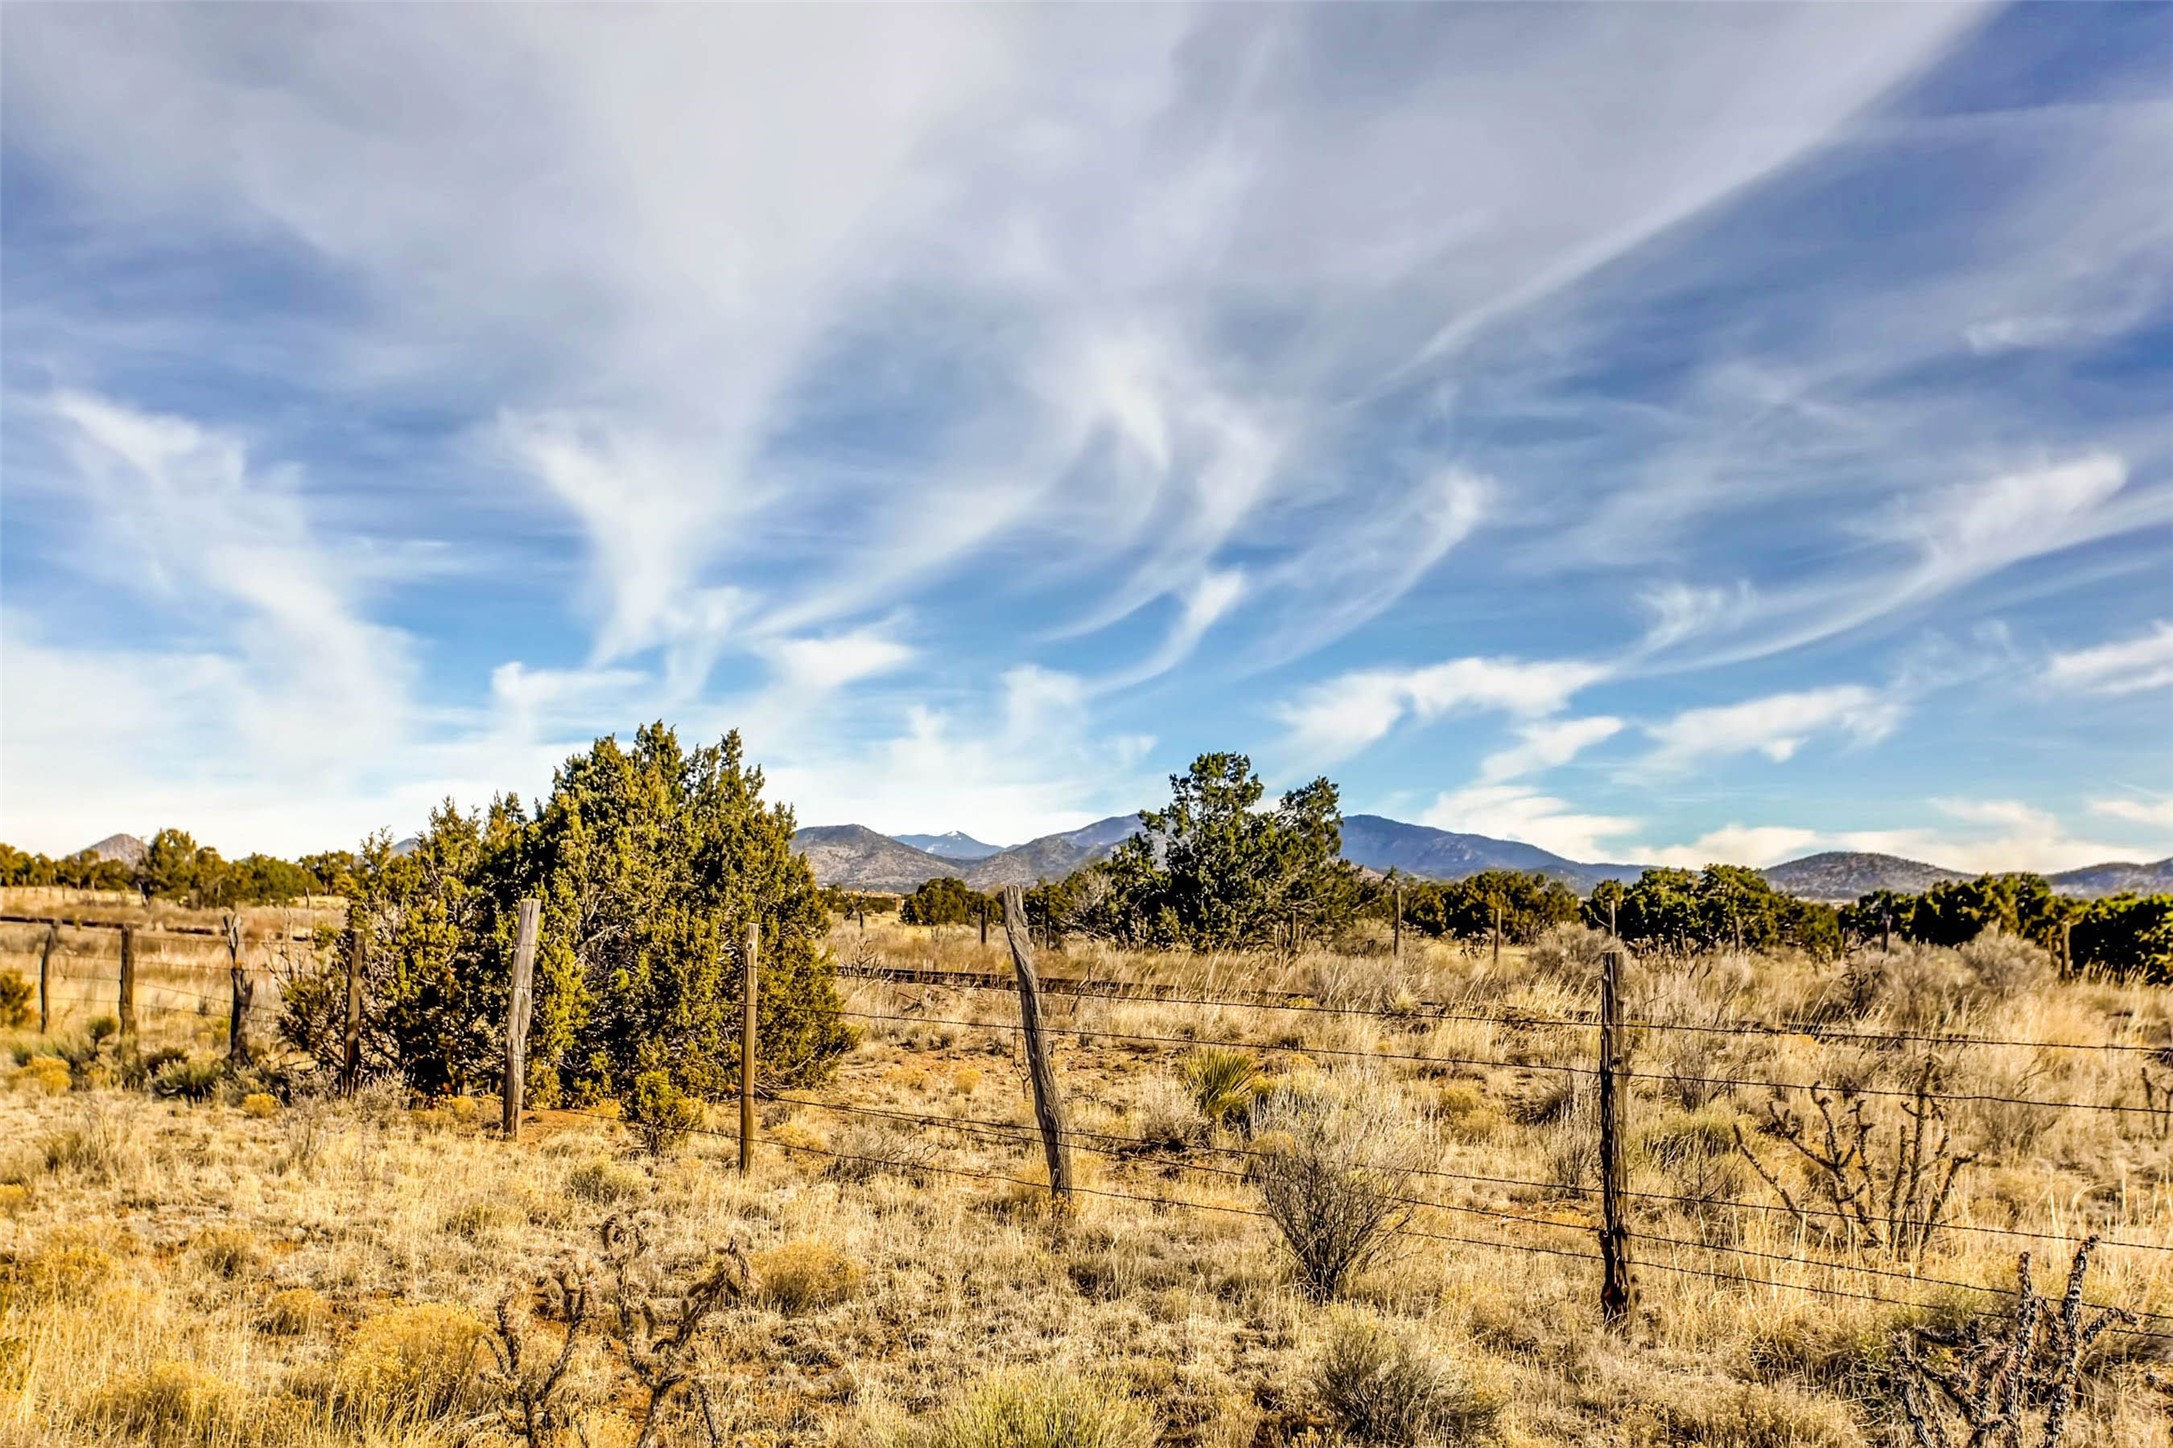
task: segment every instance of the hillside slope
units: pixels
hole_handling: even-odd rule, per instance
[[[1877,852],[1822,852],[1777,865],[1761,872],[1775,888],[1809,899],[1846,902],[1880,889],[1916,894],[1942,882],[1970,878],[1960,872],[1919,861]]]
[[[2109,862],[2066,871],[2048,877],[2055,890],[2062,894],[2086,897],[2096,897],[2128,892],[2147,894],[2173,892],[2173,857],[2149,863]]]
[[[1059,880],[1083,866],[1105,857],[1140,828],[1136,814],[1108,817],[1075,830],[1045,836],[1002,851],[970,866],[964,876],[975,889],[988,890],[1014,883],[1029,886],[1039,882]]]
[[[908,892],[929,879],[960,874],[960,864],[911,847],[863,826],[847,825],[804,827],[793,834],[792,849],[807,859],[818,883],[854,889]]]

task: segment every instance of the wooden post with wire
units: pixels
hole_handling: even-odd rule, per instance
[[[518,1139],[525,1098],[525,1042],[532,1016],[533,996],[533,970],[540,932],[540,901],[530,896],[518,902],[516,946],[512,965],[506,1023],[505,1055],[502,1088],[502,1134],[508,1139]]]
[[[2072,940],[2072,919],[2063,919],[2060,924],[2057,958],[2058,978],[2063,981],[2072,979],[2075,973]]]
[[[349,915],[346,1003],[342,1060],[338,1082],[340,1095],[353,1097],[359,1086],[363,989],[367,950],[366,921],[358,910],[350,908]]]
[[[1004,887],[1004,932],[1014,966],[1020,995],[1022,1032],[1037,1120],[1043,1140],[1054,1208],[1061,1214],[1069,1213],[1073,1199],[1072,1163],[1064,1124],[1062,1104],[1042,1017],[1034,955],[1022,890],[1017,884]]]
[[[228,1053],[229,1063],[238,1068],[250,1065],[251,1057],[247,1041],[247,1022],[255,987],[242,964],[244,942],[242,924],[238,913],[229,911],[224,919],[224,936],[230,958],[230,982],[231,992]]]
[[[135,931],[133,925],[123,925],[121,929],[120,956],[117,1011],[120,1036],[133,1038],[137,1029],[135,1009]]]
[[[1394,883],[1392,889],[1392,958],[1400,962],[1403,955],[1403,888],[1400,880]]]
[[[1627,1063],[1622,1023],[1621,974],[1623,954],[1612,944],[1603,952],[1600,991],[1598,1096],[1600,1193],[1603,1223],[1600,1238],[1603,1273],[1601,1304],[1604,1322],[1618,1329],[1627,1323],[1635,1301],[1626,1219]]]
[[[51,1027],[51,1002],[50,979],[51,961],[57,947],[58,935],[58,921],[49,923],[40,956],[38,983],[39,995],[39,1030],[41,1035],[49,1034]]]
[[[986,895],[979,900],[978,908],[979,944],[985,948],[988,943],[989,910]]]
[[[740,1073],[740,1114],[738,1144],[738,1168],[742,1177],[750,1173],[756,1124],[755,1095],[757,1064],[759,922],[749,922],[746,932],[742,964],[742,990],[743,998]]]
[[[1503,909],[1501,899],[1497,896],[1492,901],[1492,963],[1497,969],[1500,965],[1502,944],[1502,923]]]

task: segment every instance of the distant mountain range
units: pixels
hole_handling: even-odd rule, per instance
[[[1561,881],[1584,893],[1604,879],[1635,880],[1645,867],[1632,864],[1587,864],[1575,862],[1533,845],[1479,835],[1453,832],[1372,815],[1350,815],[1343,822],[1343,856],[1355,864],[1384,874],[1393,869],[1407,875],[1446,880],[1460,879],[1490,868],[1540,873]]]
[[[910,842],[928,839],[981,843],[963,835],[889,837],[859,825],[821,826],[800,829],[794,836],[793,849],[807,858],[819,882],[854,889],[907,892],[929,879],[951,876],[962,878],[975,889],[988,890],[1014,883],[1029,886],[1045,879],[1061,879],[1086,864],[1104,857],[1137,828],[1137,816],[1117,816],[1095,822],[1079,829],[1046,836],[1006,849],[996,849],[977,859],[950,858]]]
[[[858,825],[810,827],[795,834],[794,849],[808,858],[819,882],[859,889],[906,892],[929,879],[955,875],[979,891],[1061,878],[1104,857],[1139,828],[1136,815],[1121,815],[1001,850],[959,833],[889,837]],[[1541,872],[1586,894],[1603,879],[1636,880],[1644,865],[1576,862],[1526,843],[1449,831],[1372,815],[1350,815],[1343,822],[1343,855],[1370,871],[1446,880],[1460,879],[1489,868]],[[1843,902],[1880,889],[1916,893],[1942,881],[1972,878],[1968,873],[1879,853],[1824,852],[1778,865],[1762,872],[1775,887],[1807,898]],[[2107,863],[2047,877],[2063,895],[2097,896],[2132,890],[2142,893],[2173,891],[2173,858],[2149,864]],[[989,851],[977,857],[954,853],[962,847]]]
[[[819,883],[903,894],[930,879],[957,875],[978,891],[1061,879],[1084,865],[1100,860],[1138,829],[1137,815],[1120,815],[1004,849],[959,832],[887,836],[860,825],[817,826],[796,831],[792,848],[807,858]],[[1442,880],[1460,879],[1489,868],[1546,874],[1585,894],[1603,879],[1634,880],[1645,867],[1637,864],[1576,862],[1529,844],[1360,814],[1344,818],[1343,856],[1366,870]],[[1845,903],[1880,889],[1916,894],[1940,882],[1972,878],[1970,873],[1891,855],[1855,852],[1822,852],[1777,865],[1761,872],[1777,888],[1805,898]],[[2108,862],[2050,875],[2047,879],[2059,893],[2080,897],[2173,892],[2173,858],[2148,863]],[[144,858],[145,842],[129,833],[116,833],[88,847],[86,853],[134,867]],[[407,854],[420,842],[409,838],[393,846],[395,853]]]

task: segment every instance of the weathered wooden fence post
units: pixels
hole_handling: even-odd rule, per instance
[[[1612,945],[1603,952],[1600,996],[1598,1093],[1600,1189],[1603,1225],[1600,1236],[1603,1271],[1601,1302],[1604,1321],[1614,1328],[1627,1323],[1635,1299],[1625,1216],[1627,1112],[1628,1085],[1621,1008],[1622,951]]]
[[[122,1037],[134,1037],[137,1027],[135,1009],[135,934],[133,925],[123,925],[121,929],[118,1008],[119,1032]]]
[[[1015,884],[1004,887],[1004,920],[1006,940],[1013,960],[1021,1002],[1022,1031],[1036,1111],[1047,1160],[1053,1204],[1061,1213],[1070,1211],[1073,1195],[1072,1163],[1065,1131],[1062,1105],[1042,1017],[1036,970],[1022,890]]]
[[[339,1090],[343,1096],[351,1096],[358,1090],[361,1051],[362,1001],[367,949],[366,922],[360,912],[351,908],[349,914],[346,1006],[342,1063],[339,1075]]]
[[[740,1077],[740,1114],[737,1168],[743,1177],[751,1171],[756,1124],[755,1089],[758,1073],[757,1046],[760,925],[752,921],[747,925],[742,966],[743,1002]]]
[[[1399,880],[1393,886],[1392,929],[1392,957],[1399,962],[1403,958],[1403,887]]]
[[[50,971],[52,957],[57,947],[58,923],[53,921],[48,926],[40,957],[39,976],[39,1030],[41,1035],[50,1034],[51,1010]]]
[[[2075,973],[2072,942],[2072,920],[2061,920],[2058,946],[2058,978],[2064,981],[2072,979]]]
[[[243,929],[238,913],[228,912],[224,922],[224,934],[230,957],[230,981],[231,993],[228,1060],[236,1068],[247,1066],[251,1059],[247,1041],[247,1019],[255,987],[242,964],[243,944]]]
[[[502,1085],[502,1134],[509,1139],[518,1139],[525,1094],[525,1045],[532,1014],[534,960],[538,946],[541,901],[531,897],[518,901],[516,947],[512,965],[506,1023],[504,1074]]]
[[[979,902],[978,911],[979,937],[979,945],[985,948],[988,943],[988,936],[989,912],[987,899],[984,895]]]
[[[1500,899],[1496,898],[1492,903],[1492,965],[1497,968],[1500,964],[1503,932],[1502,925],[1503,908]]]

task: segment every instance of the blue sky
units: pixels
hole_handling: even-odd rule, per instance
[[[660,716],[699,736],[737,725],[802,820],[1019,839],[1148,803],[1196,751],[1244,749],[1278,787],[1329,773],[1349,808],[1527,840],[1582,859],[1767,863],[1819,847],[1885,848],[1966,867],[2060,867],[2173,853],[2173,18],[2167,6],[1062,8],[113,7],[8,6],[0,119],[0,838],[49,851],[178,823],[230,851],[314,849],[416,824],[435,799],[538,791],[574,745]]]

